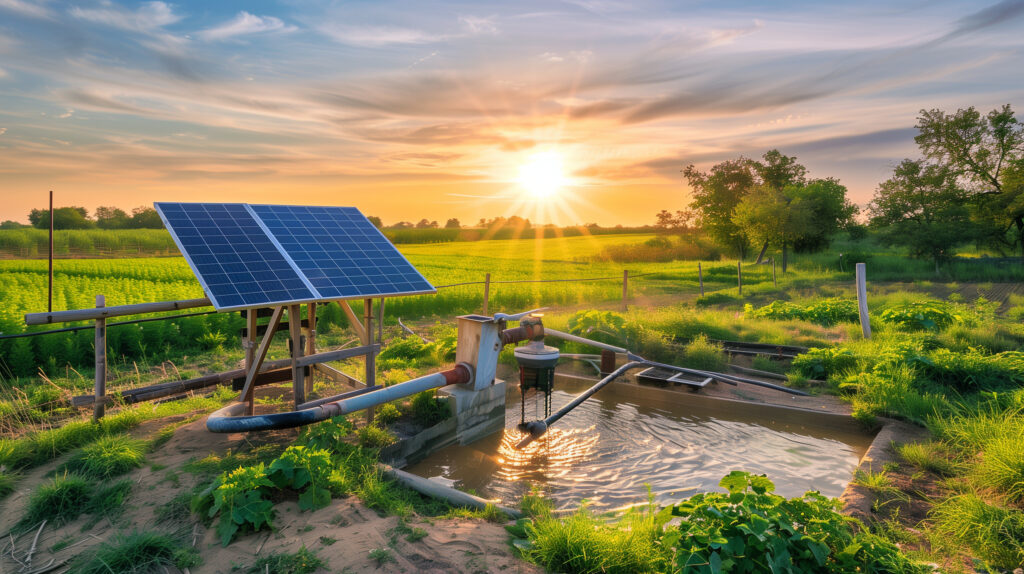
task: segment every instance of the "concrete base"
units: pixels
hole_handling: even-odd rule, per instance
[[[500,380],[480,391],[476,391],[463,385],[450,385],[437,390],[438,398],[446,398],[452,410],[452,416],[432,427],[425,429],[414,436],[399,441],[382,449],[380,455],[380,461],[399,469],[419,461],[433,453],[456,443],[465,445],[504,429],[505,423],[505,403],[506,383]]]
[[[504,429],[505,421],[506,382],[497,379],[494,384],[479,390],[469,389],[462,385],[449,385],[438,390],[438,396],[449,396],[454,409],[454,417],[457,421],[456,438],[459,444],[465,445]]]

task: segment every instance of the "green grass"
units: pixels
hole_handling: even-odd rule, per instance
[[[940,443],[930,441],[921,443],[910,443],[898,445],[896,449],[900,457],[917,468],[943,476],[953,475],[957,467],[956,463],[950,459],[950,455],[947,448]]]
[[[377,448],[381,448],[396,442],[397,438],[387,430],[376,426],[367,426],[361,428],[357,431],[357,435],[360,446],[373,449]]]
[[[1024,561],[1024,515],[1021,511],[990,504],[973,492],[961,495],[954,496],[940,502],[935,508],[933,514],[936,529],[941,535],[946,536],[964,545],[976,556],[996,568],[1009,570],[1020,566]]]
[[[25,513],[19,522],[20,529],[26,529],[31,528],[43,520],[59,524],[69,522],[79,517],[85,510],[91,498],[94,488],[94,482],[82,476],[70,474],[54,477],[51,481],[42,484],[30,495]]]
[[[377,563],[377,566],[380,567],[387,563],[396,561],[390,550],[386,548],[377,548],[369,551],[369,558]]]
[[[16,474],[6,471],[0,470],[0,500],[12,493],[15,489],[18,478]]]
[[[700,334],[685,346],[683,361],[684,365],[695,369],[719,372],[726,370],[728,362],[727,356],[724,352],[721,344],[710,342],[705,334]]]
[[[302,546],[296,553],[277,553],[258,559],[246,570],[246,574],[262,574],[267,571],[279,574],[312,574],[318,570],[327,568],[328,564],[326,560],[320,558],[313,552]]]
[[[124,474],[144,465],[147,446],[145,441],[134,439],[124,434],[104,436],[86,445],[68,462],[67,467],[69,471],[97,479],[106,479]]]
[[[173,566],[180,568],[193,568],[200,563],[198,554],[171,536],[156,532],[145,531],[116,536],[113,540],[105,542],[74,560],[70,570],[78,574],[109,574],[115,572],[122,574],[141,574],[158,571],[160,567]]]

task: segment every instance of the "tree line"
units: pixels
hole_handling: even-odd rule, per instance
[[[923,157],[904,160],[894,168],[892,177],[879,185],[865,212],[868,225],[884,243],[907,248],[912,256],[933,259],[936,266],[954,256],[956,248],[970,242],[1002,254],[1018,251],[1024,263],[1024,128],[1008,104],[983,115],[972,107],[948,114],[940,110],[921,110],[915,138]],[[770,245],[782,250],[782,268],[786,269],[789,250],[811,252],[826,248],[836,233],[844,229],[859,239],[868,232],[856,219],[860,209],[846,198],[847,189],[836,178],[808,178],[807,169],[794,158],[772,149],[757,160],[742,157],[718,163],[705,172],[691,164],[682,171],[693,193],[687,210],[672,212],[663,210],[656,215],[656,227],[682,234],[702,234],[733,254],[745,258],[752,247],[760,247],[757,259],[759,263]]]
[[[107,206],[98,207],[91,218],[86,208],[75,206],[55,208],[53,212],[53,226],[57,230],[92,229],[164,229],[163,222],[154,208],[142,206],[133,209],[130,215],[119,208]],[[32,209],[28,216],[31,228],[48,229],[50,224],[50,211],[46,209]],[[18,229],[26,226],[17,222],[8,220],[0,224],[0,229]]]

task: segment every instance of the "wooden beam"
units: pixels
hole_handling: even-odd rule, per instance
[[[308,355],[316,355],[316,318],[317,302],[312,302],[307,304],[307,320],[308,324],[307,339],[307,347],[304,354]],[[305,395],[307,396],[313,392],[314,378],[311,374],[305,381]]]
[[[313,367],[329,378],[336,382],[352,384],[358,386],[366,387],[365,383],[329,365],[318,363]]]
[[[301,356],[293,361],[297,366],[307,366],[324,362],[331,361],[340,360],[353,357],[368,355],[379,352],[380,345],[371,345],[318,353],[314,355]]]
[[[263,363],[275,332],[283,314],[284,308],[282,305],[275,308],[270,320],[270,327],[264,336],[254,357],[253,363],[248,366],[248,371],[245,384],[240,395],[239,400],[247,404],[246,411],[247,415],[253,415],[253,399],[254,392],[253,382]]]
[[[347,301],[342,300],[338,302],[349,321],[350,325],[362,342],[366,344],[370,343],[366,339],[366,333],[361,320],[356,315]]]
[[[142,314],[211,306],[212,304],[208,298],[187,300],[159,302],[73,310],[52,312],[30,313],[25,315],[25,321],[27,325],[36,325],[89,320],[119,316]]]
[[[294,403],[296,406],[305,402],[305,390],[304,373],[297,361],[303,357],[303,345],[301,331],[301,304],[293,304],[289,306],[289,328],[291,340],[291,351],[293,378],[293,393]]]
[[[371,345],[373,342],[373,298],[368,298],[364,300],[364,345]],[[371,353],[365,355],[365,382],[367,386],[376,386],[375,377],[376,372],[375,359],[375,353]],[[375,412],[375,408],[371,407],[366,410],[366,425],[372,424]]]
[[[246,327],[243,341],[243,345],[245,352],[245,368],[248,370],[254,362],[257,343],[256,344],[257,333],[256,329],[257,325],[257,313],[253,312],[246,313]]]

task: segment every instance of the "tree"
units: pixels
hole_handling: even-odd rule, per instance
[[[787,272],[788,256],[788,249],[810,226],[813,213],[810,202],[798,193],[799,186],[788,186],[781,192],[768,185],[760,185],[744,197],[736,207],[733,219],[736,225],[743,228],[750,239],[768,244],[775,243],[782,247],[782,272]]]
[[[678,211],[674,213],[662,209],[656,216],[656,222],[655,226],[661,229],[685,234],[694,231],[693,222],[696,217],[696,213],[692,210]]]
[[[382,229],[383,225],[381,218],[377,216],[367,216],[368,221],[378,229]]]
[[[751,166],[759,177],[761,184],[780,192],[789,185],[802,185],[806,183],[806,167],[796,162],[796,156],[787,156],[775,149],[771,149],[762,156],[763,162],[751,160]],[[765,240],[755,262],[761,263],[770,244]]]
[[[993,240],[1013,248],[1019,246],[1021,258],[1024,262],[1024,176],[1024,126],[1015,119],[1012,107],[1008,104],[983,116],[973,107],[958,110],[952,115],[937,109],[922,110],[916,126],[919,132],[915,140],[925,157],[940,165],[945,166],[967,192],[975,209],[975,221],[986,222],[993,227],[986,235]],[[1017,230],[1012,239],[1006,239],[1013,227]]]
[[[449,229],[455,229],[462,228],[459,219],[455,218],[451,218],[446,221],[444,228]]]
[[[88,214],[87,210],[82,207],[73,206],[69,207],[56,208],[54,211],[54,229],[85,229],[94,227],[95,223],[87,218]],[[49,218],[50,214],[48,209],[32,209],[29,215],[29,220],[33,227],[41,229],[49,229]]]
[[[110,206],[99,206],[95,212],[95,218],[98,227],[102,229],[124,229],[128,227],[130,223],[129,217],[126,212],[118,208]]]
[[[940,263],[953,255],[953,248],[969,240],[972,224],[967,204],[969,193],[958,185],[956,175],[949,166],[941,164],[929,164],[919,160],[904,159],[896,168],[891,178],[879,185],[869,206],[872,227],[878,228],[883,239],[890,244],[907,246],[913,256],[932,258],[938,275]]]
[[[156,210],[150,207],[140,206],[132,210],[132,215],[129,222],[129,227],[136,229],[163,229],[164,225],[159,215]]]
[[[818,251],[827,247],[836,233],[854,223],[854,217],[859,211],[858,207],[846,198],[847,189],[834,178],[812,180],[804,185],[793,184],[785,188],[785,192],[790,199],[800,199],[802,205],[811,212],[806,227],[793,242],[794,249],[799,252],[809,252]]]
[[[431,221],[425,218],[419,221],[415,226],[416,228],[421,229],[432,228],[436,228],[439,226],[437,221]]]
[[[693,164],[684,169],[684,175],[693,191],[690,206],[696,213],[697,222],[713,240],[722,245],[732,248],[742,258],[745,254],[749,239],[744,229],[733,221],[734,210],[757,182],[757,175],[750,161],[743,158],[723,162],[713,166],[709,172],[699,172]]]
[[[405,221],[399,221],[392,226],[392,228],[397,229],[407,229],[415,227],[411,222]]]
[[[12,220],[4,220],[0,225],[0,230],[20,229],[28,226]]]

